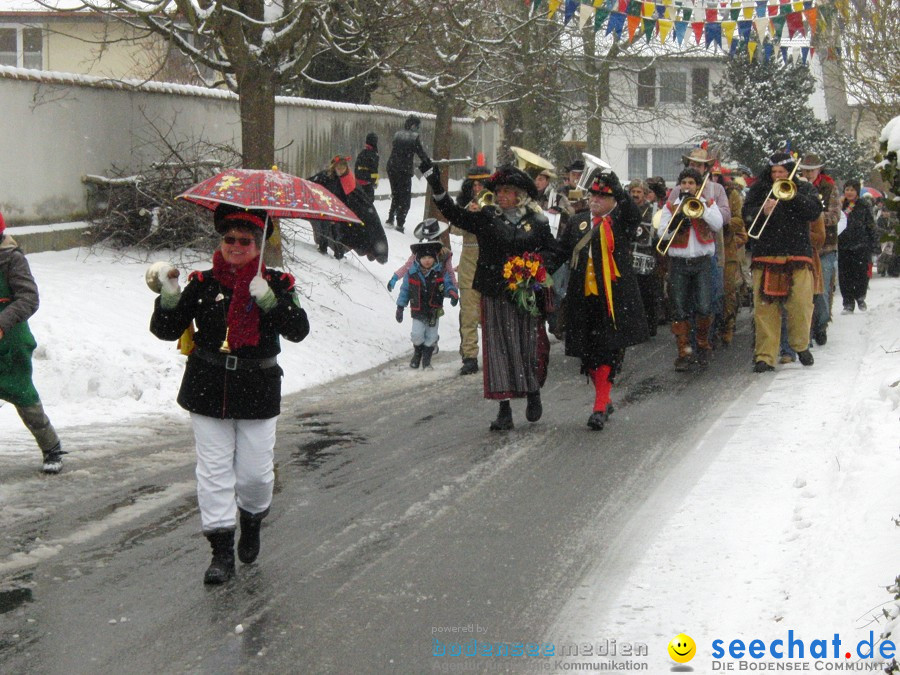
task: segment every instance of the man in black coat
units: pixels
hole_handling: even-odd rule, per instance
[[[404,123],[404,129],[395,134],[392,143],[392,148],[387,165],[388,176],[391,188],[391,203],[387,223],[392,226],[396,215],[396,230],[403,232],[406,219],[410,207],[412,178],[414,170],[414,159],[417,155],[421,161],[431,161],[420,142],[419,133],[421,119],[411,114]]]
[[[566,297],[566,355],[581,358],[583,373],[591,377],[595,387],[595,403],[587,424],[593,430],[602,430],[610,412],[610,393],[613,380],[621,365],[626,347],[646,341],[649,337],[649,330],[631,257],[631,247],[641,222],[640,212],[613,172],[596,176],[589,186],[589,211],[580,212],[570,219],[568,230],[559,247],[569,255],[570,275]]]
[[[765,169],[751,187],[743,206],[743,220],[758,237],[754,244],[751,265],[753,277],[755,342],[755,372],[760,373],[774,370],[775,361],[779,353],[782,313],[786,313],[790,347],[795,350],[802,365],[811,366],[814,360],[809,348],[809,334],[813,311],[813,253],[810,237],[810,221],[816,220],[823,209],[817,189],[807,181],[789,180],[794,172],[796,157],[779,151],[771,156]],[[789,181],[797,191],[792,199],[775,199],[771,193],[774,181]],[[769,221],[761,227],[767,217]]]
[[[374,202],[375,191],[379,177],[379,168],[380,158],[378,152],[378,136],[373,132],[366,136],[364,149],[357,156],[354,169],[357,184],[362,192],[369,197],[370,201]]]

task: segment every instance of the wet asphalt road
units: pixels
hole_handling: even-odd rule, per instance
[[[0,672],[80,673],[171,672],[426,673],[445,662],[432,656],[433,638],[463,641],[473,636],[446,631],[476,625],[490,642],[541,642],[588,569],[601,556],[635,557],[640,551],[609,552],[607,542],[628,540],[629,515],[644,504],[662,477],[688,458],[694,443],[755,377],[750,371],[748,320],[744,313],[734,347],[716,353],[707,372],[674,373],[674,341],[667,331],[629,352],[613,397],[617,410],[605,431],[592,433],[585,425],[594,394],[573,360],[562,357],[562,345],[554,342],[541,422],[533,425],[524,421],[524,401],[513,402],[516,430],[499,434],[486,431],[497,404],[482,400],[480,376],[456,377],[457,355],[441,352],[431,373],[411,372],[403,361],[286,399],[278,430],[276,499],[263,531],[263,549],[257,565],[239,567],[236,580],[222,588],[207,588],[200,583],[209,556],[195,504],[190,430],[182,422],[111,429],[89,458],[69,460],[67,480],[84,482],[80,498],[55,499],[51,480],[32,477],[34,466],[0,466],[4,476],[35,488],[26,491],[40,509],[8,518],[0,545]]]

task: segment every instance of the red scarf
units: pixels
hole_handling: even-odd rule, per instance
[[[239,269],[235,269],[228,264],[220,251],[216,249],[213,259],[213,277],[224,287],[233,290],[232,298],[228,309],[227,318],[228,333],[227,338],[230,348],[235,350],[245,346],[257,346],[259,342],[259,327],[260,309],[249,293],[249,283],[256,274],[259,260],[258,256]]]

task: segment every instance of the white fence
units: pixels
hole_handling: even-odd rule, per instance
[[[3,152],[0,156],[0,208],[11,225],[82,219],[86,210],[86,189],[81,179],[84,174],[110,175],[113,169],[136,174],[160,157],[160,133],[174,142],[204,142],[240,148],[240,129],[237,97],[229,92],[182,85],[112,81],[88,76],[0,67],[0,128]],[[383,173],[392,137],[412,111],[284,97],[276,99],[276,144],[280,169],[306,177],[323,168],[335,153],[357,155],[368,132],[378,133]],[[451,156],[462,157],[484,152],[488,166],[494,166],[500,134],[497,122],[466,118],[454,119]],[[422,119],[422,138],[426,149],[432,148],[434,115],[417,113]],[[454,177],[462,177],[466,166],[454,168]]]

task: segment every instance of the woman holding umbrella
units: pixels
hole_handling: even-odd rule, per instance
[[[174,340],[195,323],[194,350],[189,354],[177,402],[190,413],[196,441],[198,494],[203,532],[211,544],[213,557],[203,579],[206,584],[222,584],[234,575],[234,537],[238,512],[241,530],[237,550],[242,563],[252,563],[258,555],[261,520],[268,514],[273,494],[276,419],[280,411],[281,369],[275,358],[280,351],[279,337],[298,343],[310,332],[306,312],[299,306],[291,275],[260,266],[261,249],[272,228],[265,212],[219,203],[214,212],[215,230],[223,237],[213,257],[213,269],[192,272],[183,291],[178,284],[178,271],[170,266],[156,267],[160,296],[156,301],[149,330],[161,340]]]

